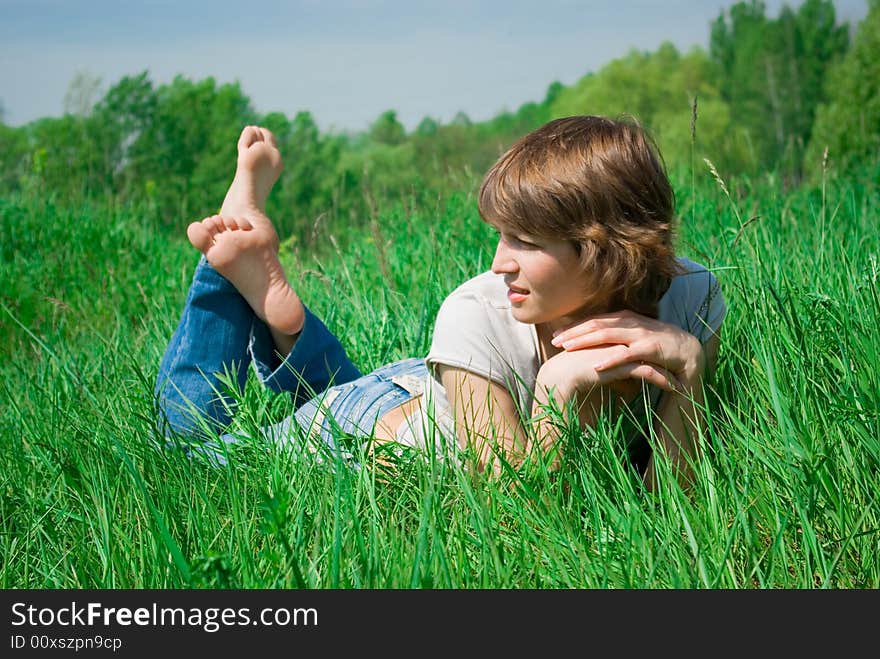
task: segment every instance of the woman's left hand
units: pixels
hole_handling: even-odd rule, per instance
[[[699,383],[705,369],[706,361],[702,345],[696,337],[678,327],[629,311],[620,311],[592,316],[555,333],[552,344],[567,351],[572,351],[606,345],[617,346],[608,358],[594,368],[598,371],[606,371],[633,363],[651,363],[663,368],[675,377],[678,382],[669,384],[675,389],[689,390]]]

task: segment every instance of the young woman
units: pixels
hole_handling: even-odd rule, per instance
[[[245,127],[238,144],[238,168],[219,214],[188,226],[189,241],[202,253],[179,325],[162,360],[156,386],[163,429],[180,434],[222,433],[232,419],[232,399],[220,384],[224,372],[241,391],[250,365],[271,390],[291,392],[296,413],[265,432],[275,440],[303,447],[310,438],[335,451],[334,436],[346,435],[454,452],[465,448],[481,469],[499,470],[503,459],[516,466],[535,452],[552,461],[558,460],[560,430],[548,408],[558,407],[584,427],[595,424],[600,410],[609,404],[620,410],[645,390],[649,395],[641,424],[653,424],[658,439],[682,483],[690,482],[702,427],[703,378],[714,367],[725,306],[715,277],[700,265],[674,255],[672,245],[674,195],[655,147],[638,124],[587,115],[555,120],[519,140],[490,169],[479,191],[479,214],[500,234],[491,270],[463,283],[441,304],[428,357],[397,361],[362,377],[339,342],[295,294],[278,259],[278,236],[262,209],[283,165],[272,134],[263,128]],[[654,486],[653,454],[642,467],[646,484]]]

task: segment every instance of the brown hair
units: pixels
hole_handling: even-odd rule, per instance
[[[649,135],[633,120],[615,120],[593,116],[577,116],[554,120],[517,141],[488,171],[480,188],[478,206],[484,221],[523,233],[573,241],[584,269],[594,274],[596,297],[608,310],[628,309],[656,318],[658,302],[679,270],[672,247],[674,196],[659,151]]]

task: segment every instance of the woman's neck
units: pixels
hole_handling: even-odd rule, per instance
[[[549,322],[535,325],[536,330],[540,361],[542,364],[555,355],[562,351],[558,348],[551,343],[555,329]]]
[[[567,328],[590,317],[607,312],[607,307],[603,306],[599,307],[595,305],[588,305],[576,311],[561,317],[542,323],[535,324],[540,351],[541,361],[543,362],[562,351],[551,344],[554,331],[561,330]]]

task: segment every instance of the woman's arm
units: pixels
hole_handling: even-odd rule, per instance
[[[718,338],[707,341],[705,352],[696,337],[674,326],[628,312],[581,323],[560,334],[558,344],[566,349],[545,362],[539,370],[532,413],[536,425],[528,430],[523,427],[511,395],[502,385],[462,368],[440,365],[438,372],[454,412],[459,442],[462,447],[473,449],[480,471],[490,466],[495,474],[501,471],[501,457],[513,466],[519,466],[533,450],[540,449],[550,465],[558,463],[559,428],[543,412],[551,397],[556,407],[564,410],[574,400],[581,427],[594,425],[600,409],[614,398],[630,399],[643,380],[666,391],[658,411],[657,432],[684,485],[692,478],[686,467],[696,456],[695,440],[704,420],[697,414],[703,401],[701,384],[708,365],[713,368],[718,348]],[[654,488],[653,457],[645,476],[646,483]]]
[[[630,312],[623,312],[600,315],[566,329],[554,338],[554,343],[574,353],[596,345],[615,344],[612,356],[597,368],[603,373],[612,374],[635,364],[649,364],[662,368],[668,375],[665,382],[652,381],[664,390],[654,426],[663,449],[669,458],[675,474],[684,488],[693,482],[693,464],[699,453],[698,439],[705,428],[705,420],[702,415],[703,397],[703,383],[706,377],[714,371],[720,340],[717,333],[703,344],[694,336],[678,327]],[[653,489],[657,486],[653,453],[644,477],[646,485]]]
[[[489,466],[496,475],[501,471],[501,458],[512,464],[518,465],[524,456],[527,446],[525,436],[513,398],[507,390],[497,383],[467,370],[440,364],[437,370],[455,417],[455,423],[459,444],[464,449],[473,449],[478,468],[481,472]]]
[[[543,364],[538,374],[531,414],[533,428],[524,428],[512,396],[505,387],[485,377],[458,367],[438,365],[438,373],[454,413],[459,443],[463,448],[473,449],[480,471],[490,466],[496,475],[501,469],[501,457],[516,468],[530,455],[539,450],[551,468],[558,463],[560,429],[544,412],[552,396],[555,407],[566,411],[573,398],[581,427],[595,424],[599,410],[613,398],[631,398],[640,388],[642,379],[664,384],[669,375],[653,365],[630,364],[612,373],[600,373],[596,367],[614,356],[614,346],[603,346],[571,352],[561,352]]]
[[[700,453],[699,439],[706,427],[706,421],[702,411],[704,401],[703,382],[714,372],[721,339],[717,334],[707,341],[702,351],[704,356],[700,369],[692,373],[681,377],[681,391],[665,392],[658,407],[655,429],[678,480],[683,487],[689,487],[694,481],[694,464]],[[657,487],[654,460],[655,452],[652,452],[644,477],[644,482],[652,491]]]

